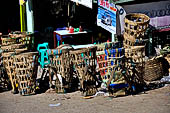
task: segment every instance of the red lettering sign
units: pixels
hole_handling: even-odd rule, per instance
[[[105,7],[105,1],[104,0],[100,0],[100,5],[104,7]]]
[[[109,4],[107,0],[106,3],[106,7],[109,8]]]

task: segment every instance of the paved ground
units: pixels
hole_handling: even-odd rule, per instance
[[[113,98],[101,96],[95,97],[91,99],[83,99],[80,93],[81,92],[77,92],[66,94],[46,93],[29,96],[21,96],[18,94],[11,94],[10,91],[0,93],[0,113],[170,113],[170,86],[166,86],[166,87],[161,88],[149,91],[148,91],[144,94],[140,94],[133,96],[128,96]],[[48,105],[50,104],[57,104],[60,103],[60,104],[61,105],[53,107]]]

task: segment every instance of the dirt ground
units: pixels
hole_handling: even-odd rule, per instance
[[[147,92],[132,96],[131,95],[127,96],[113,98],[109,97],[99,96],[89,99],[83,99],[79,91],[71,93],[66,94],[46,93],[38,94],[30,96],[22,96],[18,94],[13,94],[9,91],[4,92],[0,93],[0,113],[170,113],[170,85],[168,85],[168,86],[153,90],[147,91]],[[60,106],[50,106],[50,104],[57,104]]]

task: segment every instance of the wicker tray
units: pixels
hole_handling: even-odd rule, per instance
[[[16,39],[13,39],[11,38],[7,35],[4,35],[1,37],[2,45],[7,45],[16,44],[17,40],[16,42]]]
[[[4,52],[12,51],[16,51],[14,50],[21,48],[25,48],[25,44],[12,44],[8,45],[2,46],[1,47]]]

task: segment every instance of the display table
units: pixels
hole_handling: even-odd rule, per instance
[[[89,32],[87,31],[77,32],[69,33],[69,31],[67,30],[57,30],[59,31],[55,31],[53,32],[54,44],[54,48],[56,48],[56,41],[57,43],[56,37],[57,39],[56,34],[60,37],[61,41],[62,44],[63,40],[63,37],[66,36],[71,36],[81,34],[86,34]],[[68,38],[70,37],[65,37]]]

